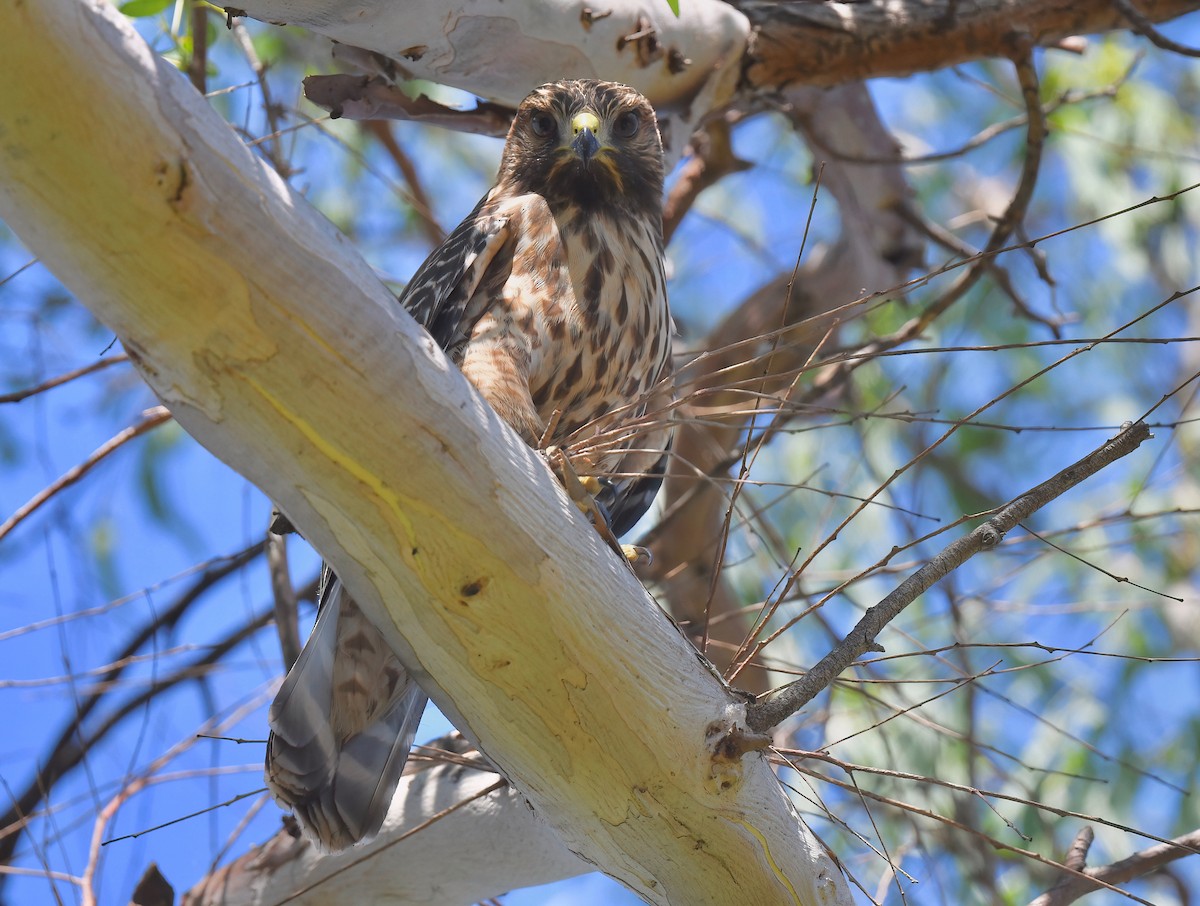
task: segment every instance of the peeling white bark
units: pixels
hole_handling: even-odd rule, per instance
[[[564,78],[604,78],[623,81],[641,91],[658,106],[688,105],[712,76],[728,77],[726,70],[740,62],[749,30],[745,16],[721,0],[686,0],[675,18],[665,0],[607,0],[603,3],[587,3],[576,0],[475,0],[469,3],[450,3],[442,0],[242,0],[234,5],[256,19],[304,27],[343,43],[375,51],[398,60],[412,76],[458,87],[491,99],[515,105],[537,84]],[[652,29],[655,39],[628,39]],[[583,10],[592,9],[590,22]]]
[[[190,434],[268,493],[318,547],[442,709],[481,748],[569,847],[655,904],[850,903],[849,891],[834,862],[805,828],[760,752],[735,746],[745,710],[705,667],[631,574],[578,513],[538,457],[493,413],[383,287],[346,240],[249,151],[178,73],[154,55],[113,7],[101,0],[0,0],[0,215],[42,261],[121,338],[147,380]],[[355,902],[352,871],[338,877],[341,899]]]
[[[686,0],[677,19],[663,0],[475,0],[469,3],[426,0],[241,0],[232,4],[256,19],[304,27],[342,43],[371,50],[397,60],[411,76],[461,88],[478,96],[515,107],[534,86],[566,78],[600,78],[627,83],[647,96],[667,122],[666,139],[676,159],[699,121],[732,100],[750,33],[749,23],[740,12],[720,0]]]
[[[273,906],[282,902],[295,906],[318,906],[334,901],[408,903],[442,906],[476,903],[505,890],[549,882],[593,870],[571,853],[514,789],[505,788],[480,795],[499,779],[493,772],[443,765],[404,777],[381,834],[370,843],[335,854],[321,854],[310,843],[283,830],[262,845],[210,875],[182,899],[183,906]],[[422,827],[430,818],[466,801],[464,805]],[[353,898],[345,898],[346,884],[352,884]]]

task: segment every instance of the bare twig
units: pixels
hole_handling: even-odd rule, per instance
[[[207,92],[207,20],[209,5],[201,0],[193,0],[190,4],[190,29],[192,40],[192,54],[187,66],[188,79],[196,89],[203,94]]]
[[[100,462],[123,445],[171,419],[171,414],[165,407],[159,406],[147,411],[143,420],[125,429],[99,447],[85,459],[35,495],[8,518],[0,527],[1,540],[18,525],[58,493],[79,481]]]
[[[276,627],[285,668],[289,671],[299,656],[301,649],[298,624],[298,597],[291,581],[288,559],[286,536],[268,530],[266,541],[266,552],[274,605]]]
[[[236,43],[254,72],[262,98],[269,131],[269,137],[276,139],[270,143],[262,142],[264,155],[278,173],[286,179],[292,174],[292,168],[283,153],[281,143],[277,140],[284,132],[280,127],[280,107],[272,98],[269,81],[266,76],[267,66],[259,59],[248,31],[240,20],[229,19],[229,29]]]
[[[1028,124],[1026,151],[1018,184],[1007,209],[998,221],[983,250],[973,264],[933,303],[908,325],[904,332],[910,337],[918,336],[935,320],[966,294],[990,268],[989,262],[993,254],[1004,246],[1012,234],[1023,221],[1035,187],[1047,133],[1046,119],[1039,98],[1039,85],[1032,55],[1032,43],[1027,36],[1018,35],[1013,37],[1014,48],[1013,61],[1025,104]]]
[[[826,167],[823,183],[841,210],[841,229],[836,243],[819,258],[805,263],[791,293],[787,272],[772,279],[750,295],[711,333],[704,352],[677,370],[680,416],[664,493],[665,514],[649,540],[655,557],[647,576],[660,584],[676,620],[701,627],[712,582],[711,569],[727,503],[721,476],[740,459],[744,431],[751,415],[772,414],[755,403],[766,370],[771,370],[771,391],[791,394],[794,378],[835,328],[865,310],[857,301],[841,307],[841,300],[856,299],[865,287],[889,286],[901,280],[920,256],[915,231],[897,218],[888,206],[910,194],[902,169],[896,166],[864,167],[835,162]],[[823,93],[799,88],[787,94],[797,128],[811,143],[814,132],[843,148],[860,151],[895,145],[864,86],[853,83]],[[740,602],[724,577],[710,610],[710,626],[720,627],[719,654],[745,637],[744,618],[725,619],[723,615],[738,612]],[[756,674],[741,679],[742,685],[762,692],[766,677]]]
[[[189,734],[149,764],[141,775],[124,784],[119,791],[97,814],[88,851],[88,860],[82,878],[81,900],[84,906],[97,906],[98,900],[94,884],[101,857],[102,847],[109,841],[104,841],[104,832],[123,804],[143,789],[154,784],[181,779],[180,775],[168,776],[159,773],[164,766],[194,745],[197,739],[202,738],[197,734]],[[210,718],[201,729],[218,730],[233,725],[262,705],[260,698],[256,696],[222,719]],[[193,774],[190,770],[184,776]]]
[[[911,204],[905,203],[897,206],[897,214],[928,236],[935,242],[959,256],[966,259],[974,258],[979,252],[946,228],[925,219]],[[1034,312],[1018,292],[1013,284],[1009,271],[998,263],[998,259],[983,259],[989,262],[986,266],[997,287],[1009,298],[1018,312],[1031,321],[1041,324],[1051,330],[1055,338],[1061,338],[1061,321],[1053,321]]]
[[[675,230],[700,193],[730,173],[743,171],[751,167],[749,163],[736,157],[732,148],[729,120],[723,118],[714,120],[694,136],[691,143],[692,155],[683,162],[679,169],[679,176],[664,203],[663,220],[664,242],[669,243]]]
[[[33,387],[0,395],[0,404],[19,402],[27,398],[114,365],[123,363],[129,360],[128,354],[121,353],[114,356],[103,358],[88,365],[65,373],[49,379]]]
[[[1085,826],[1077,835],[1064,863],[1067,868],[1077,872],[1063,878],[1061,882],[1035,899],[1029,906],[1065,906],[1093,891],[1129,881],[1148,874],[1175,860],[1191,855],[1200,854],[1200,829],[1194,830],[1169,842],[1156,844],[1117,862],[1095,868],[1085,869],[1086,857],[1094,836],[1090,827]]]
[[[1075,818],[1095,822],[1125,833],[1137,835],[1168,846],[1172,841],[1131,826],[1097,816],[1062,808],[1043,802],[998,791],[958,783],[941,778],[844,761],[825,751],[814,751],[772,748],[787,765],[795,768],[802,767],[805,760],[823,761],[850,774],[864,774],[937,786],[957,793],[1018,804],[1063,818]],[[1076,865],[1072,860],[1078,838],[1064,863],[1071,870],[1082,870],[1084,865],[1082,857]],[[825,775],[812,771],[809,776],[826,779]],[[1080,835],[1092,832],[1086,826]],[[1088,846],[1092,842],[1089,835]]]
[[[834,785],[852,794],[861,795],[880,803],[929,820],[984,842],[994,849],[1015,854],[1040,864],[1066,872],[1071,872],[1068,867],[1034,851],[1006,843],[967,824],[928,808],[922,807],[860,787],[856,784],[798,766],[785,757],[788,764],[800,773],[819,778],[822,782]],[[1091,879],[1094,889],[1103,888],[1125,896],[1132,901],[1147,906],[1156,905],[1118,888],[1113,884],[1099,878]]]
[[[434,216],[430,198],[410,157],[396,139],[389,122],[378,119],[364,121],[362,127],[377,139],[387,152],[402,174],[409,189],[412,208],[426,237],[435,248],[445,240],[445,232]]]
[[[507,133],[514,111],[510,108],[482,101],[472,110],[458,110],[438,103],[423,95],[414,99],[383,78],[340,74],[308,76],[304,81],[305,96],[315,104],[330,111],[333,118],[345,118],[357,120],[385,118],[421,122],[465,132],[502,137]]]
[[[1008,503],[986,522],[964,537],[952,543],[865,614],[847,637],[803,677],[748,707],[747,726],[758,732],[765,732],[801,709],[866,651],[881,650],[875,640],[880,631],[918,596],[943,577],[980,551],[994,548],[1009,530],[1053,500],[1110,464],[1132,452],[1151,435],[1148,427],[1139,421],[1092,453]]]
[[[1188,57],[1200,57],[1200,49],[1192,48],[1169,39],[1158,30],[1151,19],[1135,8],[1131,0],[1113,0],[1113,4],[1130,23],[1134,31],[1151,41],[1154,45],[1162,49]]]

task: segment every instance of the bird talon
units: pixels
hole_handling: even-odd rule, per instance
[[[622,544],[620,547],[622,553],[631,566],[649,566],[652,562],[652,556],[651,552],[648,548],[641,546],[629,544]]]
[[[633,547],[621,545],[611,530],[606,515],[594,497],[603,488],[603,481],[593,476],[579,476],[565,451],[556,445],[545,448],[545,456],[573,503],[588,519],[604,541],[632,565],[642,562],[644,552],[646,562],[650,559],[647,551]],[[638,552],[632,555],[628,551]]]

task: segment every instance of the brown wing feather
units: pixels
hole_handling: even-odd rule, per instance
[[[399,302],[427,330],[442,349],[450,353],[467,340],[472,324],[468,319],[468,307],[500,251],[510,239],[507,218],[492,213],[495,206],[489,193],[430,256],[421,265],[399,298]],[[474,318],[482,312],[475,305]]]

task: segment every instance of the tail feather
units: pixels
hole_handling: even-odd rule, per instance
[[[320,848],[334,852],[375,836],[383,823],[409,753],[427,699],[387,646],[381,634],[364,618],[339,581],[329,573],[320,596],[318,618],[312,634],[279,691],[268,715],[271,729],[266,758],[266,781],[276,799],[293,812],[302,829]]]
[[[596,500],[608,518],[610,528],[616,537],[620,537],[630,531],[652,505],[663,481],[669,454],[664,452],[648,470],[634,478],[605,482]],[[627,468],[626,464],[622,463],[621,468]]]

